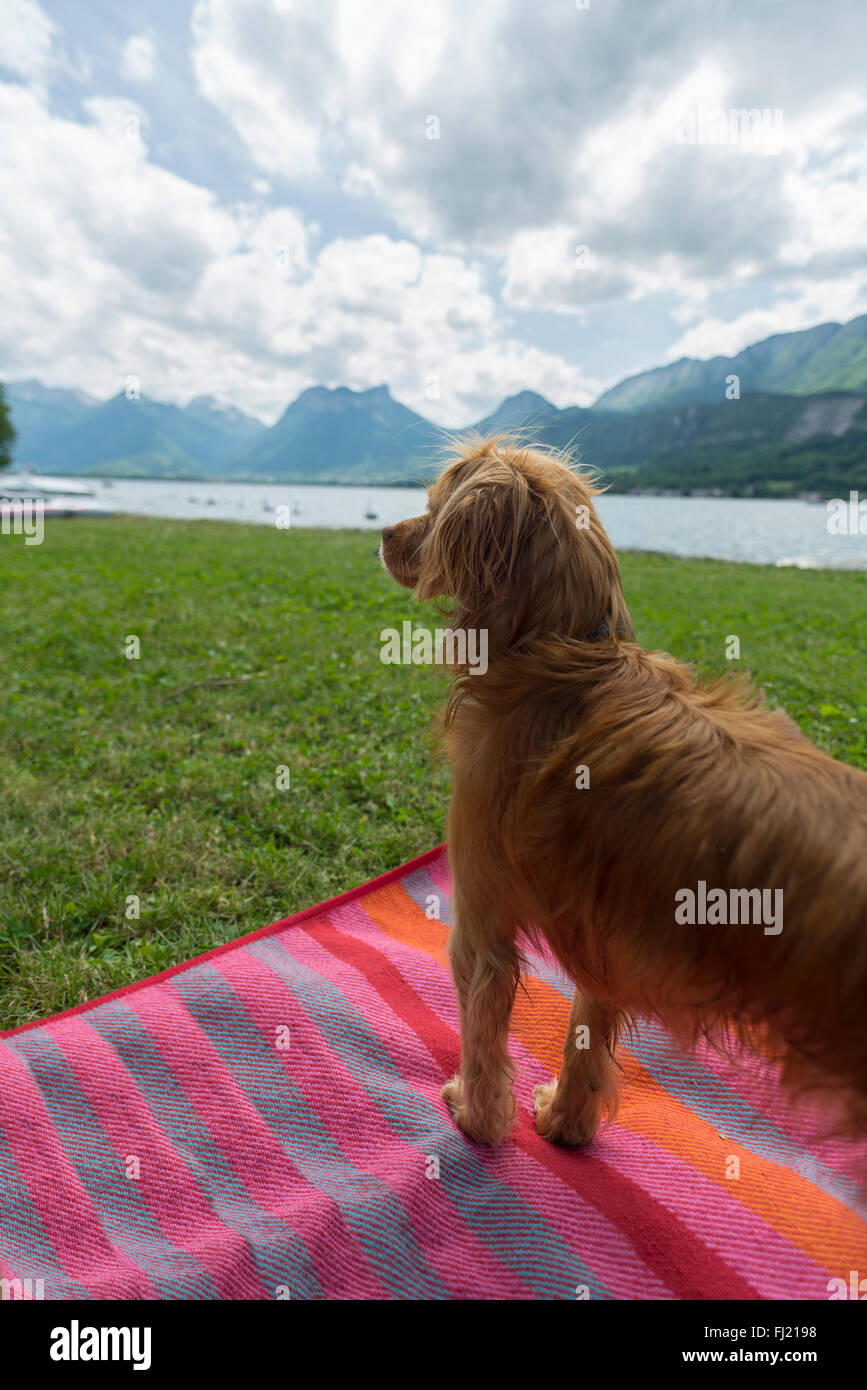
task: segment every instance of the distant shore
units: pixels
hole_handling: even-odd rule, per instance
[[[95,470],[87,474],[42,471],[52,477],[73,479],[86,478],[96,480],[108,487],[117,482],[176,483],[203,485],[247,485],[283,487],[302,486],[356,488],[360,490],[375,488],[427,489],[436,476],[436,472],[417,479],[399,478],[395,479],[371,477],[366,479],[333,477],[237,476],[230,477],[210,474],[156,474],[143,472],[103,473]],[[811,503],[823,503],[839,495],[839,491],[815,489],[788,490],[772,480],[744,487],[685,485],[681,488],[636,484],[626,479],[599,475],[599,483],[608,494],[620,496],[730,498],[745,498],[771,500],[796,500]],[[20,468],[14,467],[8,471],[16,474]],[[5,474],[0,473],[0,485]]]

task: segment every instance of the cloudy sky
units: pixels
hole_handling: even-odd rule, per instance
[[[135,373],[145,395],[181,403],[206,392],[270,421],[307,385],[390,386],[396,398],[445,425],[464,425],[516,390],[532,388],[559,404],[584,403],[627,374],[682,356],[732,353],[761,337],[867,311],[867,6],[860,0],[588,0],[414,0],[48,0],[0,0],[0,380],[30,377],[108,397]],[[734,111],[765,111],[765,124],[744,129]]]

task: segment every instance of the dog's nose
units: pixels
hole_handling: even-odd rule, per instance
[[[394,534],[395,527],[391,526],[387,526],[382,529],[382,538],[384,542],[390,540]]]

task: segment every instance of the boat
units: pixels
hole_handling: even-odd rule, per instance
[[[379,516],[373,505],[372,501],[369,501],[366,509],[364,513],[365,519],[372,521],[378,520]]]
[[[33,465],[26,465],[20,474],[0,475],[0,501],[40,502],[44,517],[103,516],[115,515],[110,510],[90,501],[97,495],[92,485],[64,477],[59,478],[42,475]]]
[[[0,474],[0,489],[4,496],[37,499],[49,496],[62,496],[91,497],[95,496],[95,489],[88,484],[67,478],[54,478],[43,476],[32,466],[26,466],[22,473],[15,475]]]

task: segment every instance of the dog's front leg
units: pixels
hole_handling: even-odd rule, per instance
[[[461,1035],[461,1071],[441,1091],[458,1126],[475,1141],[495,1146],[503,1139],[516,1113],[512,1083],[513,1069],[507,1049],[509,1023],[520,970],[515,944],[494,934],[493,925],[474,920],[470,923],[460,909],[450,941],[450,960],[459,1003]]]
[[[574,998],[564,1046],[563,1066],[559,1082],[535,1087],[536,1129],[544,1137],[554,1142],[572,1146],[586,1145],[594,1136],[604,1113],[613,1118],[617,1107],[616,1065],[613,1056],[621,1014],[615,1007],[587,997],[578,989]]]

